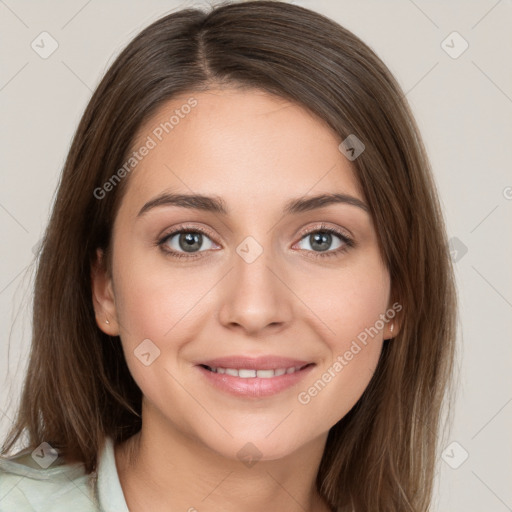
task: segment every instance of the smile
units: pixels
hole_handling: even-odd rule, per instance
[[[195,367],[203,378],[201,382],[213,389],[239,398],[250,399],[261,399],[279,394],[299,384],[317,364],[285,358],[264,357],[255,359],[240,357],[213,360],[195,365]]]
[[[257,378],[268,379],[281,376],[287,374],[292,374],[304,368],[309,365],[275,369],[241,369],[217,367],[210,367],[206,365],[202,365],[208,370],[214,373],[223,374],[246,379]]]

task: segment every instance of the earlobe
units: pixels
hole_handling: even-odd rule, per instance
[[[389,334],[385,335],[385,339],[392,339],[396,337],[395,328],[395,323],[392,319],[388,324],[387,329],[388,333]]]
[[[401,331],[401,320],[397,315],[393,319],[389,318],[384,330],[384,339],[395,339]]]
[[[398,302],[394,302],[388,309],[386,313],[387,320],[386,325],[384,329],[384,339],[388,340],[396,338],[401,330],[402,316],[400,313],[403,309],[402,305]]]
[[[105,333],[111,336],[117,336],[119,333],[114,293],[113,292],[112,279],[105,267],[104,260],[104,253],[99,247],[96,251],[96,257],[95,261],[91,263],[91,285],[93,305],[95,311],[96,321],[99,328]]]

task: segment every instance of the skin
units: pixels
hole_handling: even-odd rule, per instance
[[[315,480],[329,429],[351,409],[368,385],[378,361],[384,339],[390,338],[390,321],[308,404],[301,404],[297,395],[311,387],[366,327],[372,326],[392,305],[389,273],[381,258],[371,216],[364,209],[348,204],[332,204],[313,211],[284,216],[283,207],[288,200],[324,193],[340,192],[365,201],[351,163],[338,149],[341,139],[323,122],[297,105],[259,90],[224,88],[172,98],[140,129],[132,148],[138,148],[156,126],[193,96],[199,102],[138,165],[131,175],[113,227],[113,269],[111,277],[102,267],[101,250],[91,275],[98,328],[113,336],[119,335],[129,369],[143,394],[142,431],[114,449],[121,485],[130,511],[283,511],[296,512],[330,510],[315,489]],[[270,397],[256,399],[231,396],[211,386],[195,367],[199,361],[221,356],[266,354],[297,358],[316,363],[312,371],[299,384]],[[159,206],[137,216],[144,204],[164,191],[221,196],[230,214],[226,215],[174,206]],[[155,243],[182,222],[189,231],[203,227],[212,233],[203,237],[203,246],[189,254],[179,245],[179,234],[167,240],[167,248],[193,257],[174,259]],[[357,244],[332,257],[315,257],[346,245],[334,234],[326,252],[313,248],[314,242],[304,231],[322,226],[338,228]],[[249,264],[235,250],[248,235],[259,243],[264,252]],[[159,348],[161,355],[146,367],[133,352],[147,338]],[[262,457],[249,468],[236,455],[249,442],[256,446]],[[393,336],[399,331],[395,321]]]

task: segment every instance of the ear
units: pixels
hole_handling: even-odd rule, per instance
[[[403,308],[399,301],[395,301],[394,303],[389,306],[386,312],[386,316],[387,320],[383,332],[383,339],[386,340],[396,338],[399,333],[401,329],[402,322],[403,316],[401,312]]]
[[[91,283],[93,304],[98,327],[106,334],[111,336],[115,336],[119,335],[119,328],[112,282],[112,278],[105,267],[104,254],[101,249],[97,249],[95,261],[91,265]]]

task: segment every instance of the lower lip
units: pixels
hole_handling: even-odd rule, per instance
[[[219,389],[236,396],[258,398],[271,396],[291,387],[296,384],[301,380],[314,368],[313,364],[291,374],[286,374],[269,378],[242,378],[210,371],[201,366],[197,367],[209,382]]]

